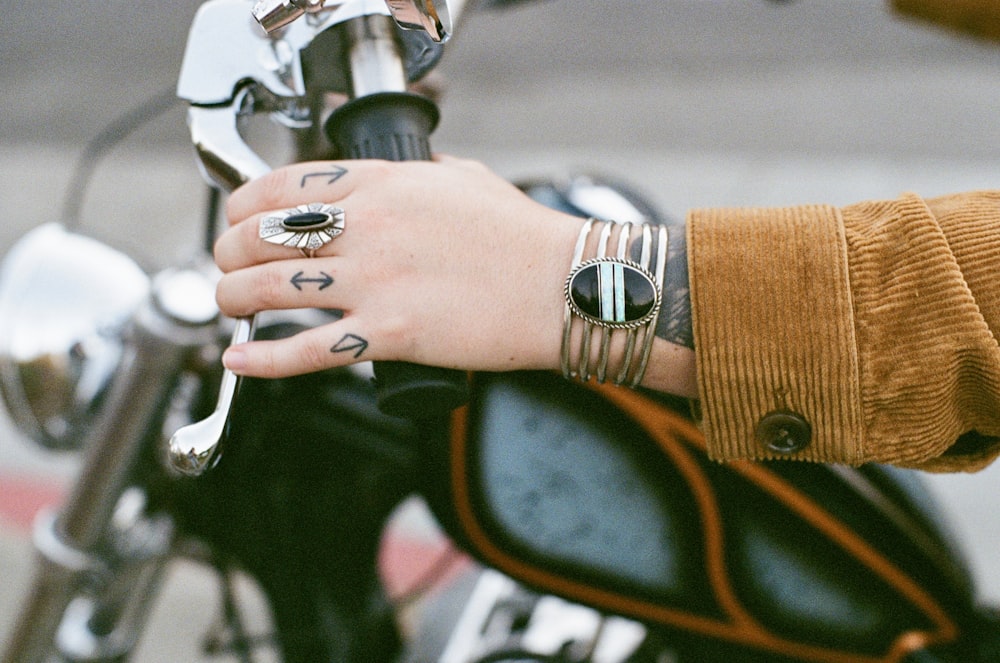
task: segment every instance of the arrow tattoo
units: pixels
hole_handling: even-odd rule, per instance
[[[368,347],[368,341],[361,337],[353,334],[346,334],[329,350],[333,353],[340,353],[354,351],[354,358],[359,358]]]
[[[328,185],[332,184],[348,173],[347,169],[336,165],[330,172],[320,172],[310,173],[303,176],[300,183],[300,188],[305,188],[307,181],[308,180],[313,177],[327,177],[331,178],[325,183]]]
[[[302,284],[309,283],[316,283],[320,284],[318,290],[322,291],[334,283],[334,279],[329,275],[324,272],[320,272],[321,277],[311,278],[304,277],[304,272],[300,271],[292,277],[290,282],[297,290],[302,291]]]

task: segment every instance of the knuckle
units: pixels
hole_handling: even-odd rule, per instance
[[[217,287],[215,299],[220,312],[225,315],[231,317],[239,317],[251,314],[254,312],[242,296],[239,291],[234,289],[226,278],[223,278]]]
[[[256,206],[259,210],[273,210],[287,206],[286,200],[289,187],[290,177],[288,169],[279,169],[266,174],[257,181],[255,190]]]
[[[213,249],[213,257],[216,264],[223,273],[227,273],[233,270],[235,266],[228,248],[228,242],[221,236],[215,243]]]
[[[244,185],[235,191],[226,202],[225,212],[230,225],[237,225],[257,212],[264,211],[273,211],[278,208],[284,207],[289,183],[289,175],[286,169],[279,169],[268,173]]]
[[[232,193],[226,200],[224,208],[225,216],[230,225],[234,225],[243,219],[247,215],[243,211],[247,208],[242,202],[246,196],[245,190],[241,187]]]
[[[254,285],[256,297],[262,305],[262,308],[279,308],[285,295],[286,287],[285,289],[286,282],[284,274],[272,269],[260,269],[255,279]]]
[[[265,351],[260,354],[258,359],[259,363],[257,374],[264,376],[275,377],[279,377],[283,375],[276,356],[273,351]]]
[[[400,169],[400,164],[404,164],[408,162],[397,162],[385,160],[373,160],[365,166],[371,171],[367,173],[367,178],[381,182],[392,178],[396,176]]]
[[[387,353],[391,355],[388,359],[397,360],[409,360],[416,356],[416,336],[414,332],[414,326],[406,315],[399,314],[381,316],[378,325],[378,335]]]
[[[231,256],[227,255],[226,257],[233,262],[236,267],[244,266],[249,262],[249,258],[257,240],[257,231],[255,223],[243,223],[236,227],[236,242],[229,242],[232,246],[226,250]]]
[[[479,172],[487,172],[489,169],[481,162],[477,160],[466,158],[461,158],[458,163],[463,167],[469,170]]]
[[[304,340],[299,349],[301,362],[305,367],[307,373],[324,369],[331,365],[331,355],[327,348],[314,339]]]
[[[228,284],[226,279],[224,276],[217,285],[215,295],[215,301],[220,311],[225,315],[231,315],[233,312],[233,308],[227,286]]]
[[[247,266],[253,262],[252,257],[258,238],[257,223],[240,223],[222,234],[216,241],[213,247],[213,256],[216,264],[222,272],[228,273]]]

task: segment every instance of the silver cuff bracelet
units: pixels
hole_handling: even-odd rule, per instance
[[[602,384],[611,375],[614,383],[636,387],[640,384],[647,368],[657,316],[662,302],[662,285],[665,271],[669,237],[666,227],[589,219],[580,230],[569,274],[564,285],[565,308],[561,358],[563,374],[568,379],[577,378],[586,382],[593,376]],[[609,372],[613,335],[619,331],[625,334],[624,352]],[[635,229],[641,232],[640,258],[638,262],[629,259],[629,244]],[[584,255],[593,232],[600,229],[595,257],[585,260]],[[599,329],[600,333],[595,372],[590,371],[595,333]],[[609,255],[608,247],[615,232],[617,246],[614,255]]]

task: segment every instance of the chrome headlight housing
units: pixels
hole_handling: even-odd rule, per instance
[[[57,224],[45,224],[29,232],[13,246],[0,264],[0,393],[15,424],[26,434],[47,448],[76,449],[94,418],[111,378],[122,359],[124,347],[122,330],[150,291],[150,279],[131,258],[93,239],[69,232]]]

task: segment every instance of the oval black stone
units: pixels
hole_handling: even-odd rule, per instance
[[[327,226],[331,223],[332,219],[331,215],[323,212],[301,212],[289,216],[282,221],[282,225],[289,230],[302,231],[306,230],[319,229]]]
[[[653,281],[644,271],[619,261],[603,260],[581,266],[569,282],[568,293],[572,303],[579,311],[595,321],[627,326],[639,324],[653,311],[657,303],[657,292]]]

